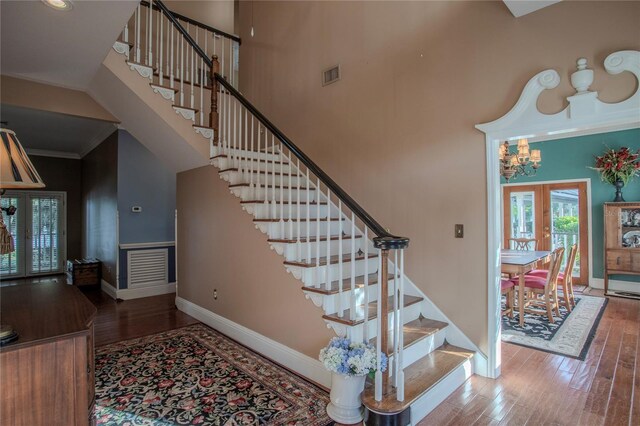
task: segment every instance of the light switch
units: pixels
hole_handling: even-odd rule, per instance
[[[456,224],[455,227],[455,238],[463,238],[464,236],[464,225],[462,224]]]

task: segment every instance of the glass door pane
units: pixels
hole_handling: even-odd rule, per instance
[[[524,191],[520,192],[512,191],[510,197],[510,234],[511,238],[523,238],[536,239],[535,224],[536,219],[535,214],[535,193],[532,191]]]
[[[579,192],[577,188],[575,189],[550,190],[551,222],[551,251],[563,246],[566,249],[562,263],[561,270],[564,271],[570,247],[575,244],[579,245],[580,237],[580,217]],[[580,254],[578,251],[573,271],[573,275],[580,276]]]
[[[0,198],[0,206],[5,207],[13,206],[18,209],[14,215],[9,216],[2,210],[2,218],[10,233],[13,237],[15,250],[11,253],[0,256],[0,278],[12,278],[19,277],[24,275],[24,247],[25,243],[24,238],[24,196],[19,194],[12,194],[8,193]]]
[[[62,196],[28,195],[28,203],[30,208],[29,215],[30,225],[27,229],[27,240],[29,243],[27,246],[27,254],[29,274],[38,274],[62,272],[63,268],[61,260],[63,256],[61,252],[61,235],[59,231],[62,221]]]

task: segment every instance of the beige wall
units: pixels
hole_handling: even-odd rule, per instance
[[[118,123],[118,119],[111,114],[84,92],[20,79],[2,75],[0,79],[0,102],[5,104],[65,114],[75,116],[95,119]]]
[[[172,11],[223,31],[231,34],[235,34],[234,25],[234,0],[201,1],[179,0],[172,0],[170,1],[165,1],[166,6]]]
[[[631,75],[610,76],[603,71],[602,60],[614,50],[640,49],[640,2],[563,2],[521,18],[514,18],[502,2],[257,2],[253,3],[254,38],[250,38],[251,3],[240,2],[241,70],[240,88],[263,112],[390,231],[412,238],[405,269],[411,278],[482,350],[487,348],[487,255],[485,137],[473,125],[499,118],[513,106],[526,82],[537,72],[553,66],[564,80],[558,88],[542,96],[541,106],[545,112],[558,112],[566,103],[564,98],[572,93],[568,80],[578,57],[585,56],[596,71],[593,90],[600,90],[601,100],[617,101],[631,94],[636,83]],[[342,81],[322,88],[320,71],[337,63],[342,65]],[[455,223],[465,224],[465,239],[453,239]],[[247,266],[243,258],[227,265],[230,270]]]
[[[178,246],[178,295],[207,309],[316,359],[320,348],[332,336],[321,317],[322,311],[305,298],[301,290],[302,283],[286,272],[282,263],[283,258],[270,249],[266,241],[267,237],[254,227],[251,216],[241,210],[239,199],[230,194],[227,183],[219,179],[217,170],[212,165],[177,174]],[[217,289],[218,299],[213,298],[213,289]]]

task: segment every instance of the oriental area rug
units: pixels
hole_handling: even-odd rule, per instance
[[[513,318],[502,316],[502,341],[536,349],[577,359],[584,360],[595,334],[598,325],[608,302],[607,298],[582,295],[575,295],[576,304],[570,314],[561,303],[559,317],[554,311],[554,323],[549,322],[547,316],[530,313],[525,313],[525,322],[523,327],[519,326],[519,316],[516,308]]]
[[[328,393],[204,325],[199,324],[140,338],[124,341],[96,348],[95,378],[96,386],[96,420],[98,425],[128,426],[149,425],[157,426],[190,425],[286,425],[325,426],[332,423],[326,413],[326,406],[329,401]]]

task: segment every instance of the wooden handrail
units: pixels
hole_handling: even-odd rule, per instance
[[[294,155],[316,176],[369,228],[378,236],[374,240],[374,247],[382,249],[402,249],[407,247],[409,242],[409,238],[393,235],[388,232],[345,191],[314,162],[303,152],[281,131],[223,77],[219,73],[215,73],[216,81],[220,84],[232,95],[255,117]]]
[[[232,34],[226,32],[193,19],[177,13],[172,11],[169,11],[175,18],[180,19],[193,25],[207,30],[215,34],[223,36],[232,40],[236,41],[241,45],[241,39],[239,36]],[[151,5],[148,1],[142,0],[140,4],[147,7],[151,6]],[[160,11],[160,9],[157,4],[152,6]]]

